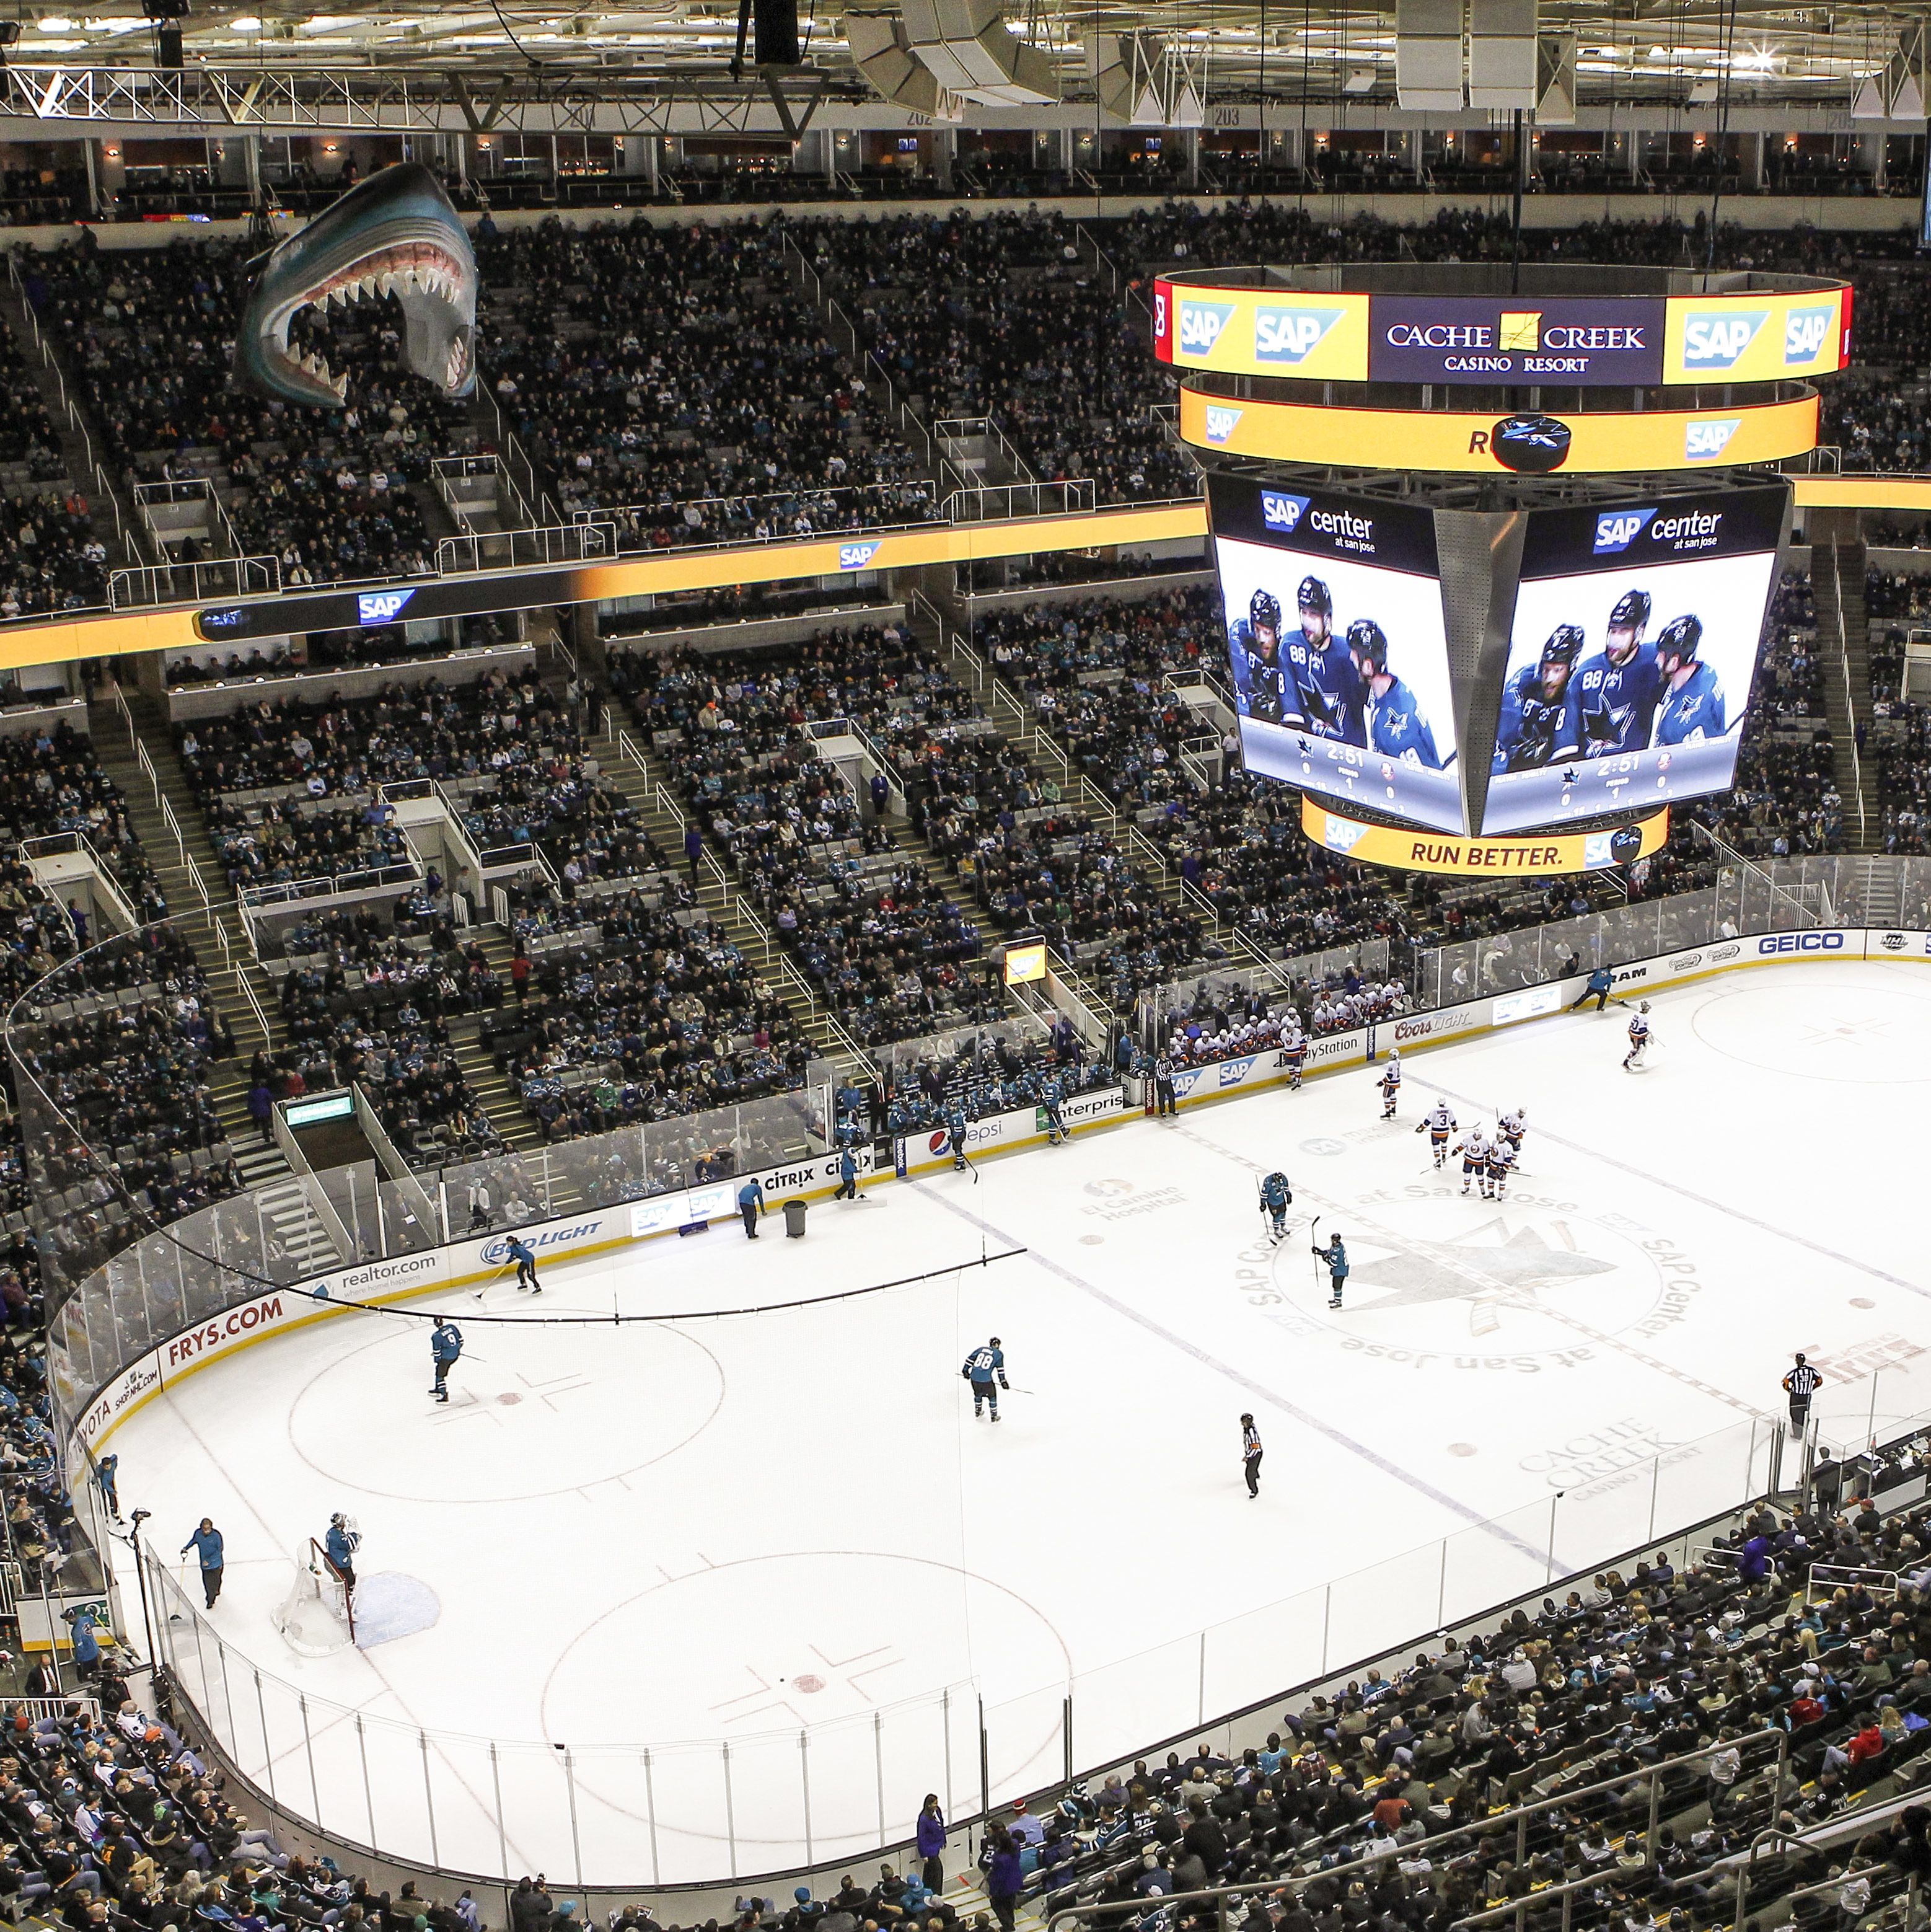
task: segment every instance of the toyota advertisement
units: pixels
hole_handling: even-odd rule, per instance
[[[1787,484],[1743,491],[1529,513],[1482,830],[1491,834],[1651,810],[1730,787],[1785,522]]]
[[[1459,831],[1463,820],[1432,512],[1403,505],[1288,490],[1237,478],[1210,478],[1210,506],[1242,748],[1247,769],[1306,790],[1439,830]]]

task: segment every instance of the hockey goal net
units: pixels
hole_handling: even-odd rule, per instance
[[[354,1612],[349,1592],[318,1540],[310,1538],[303,1556],[296,1560],[291,1588],[272,1616],[273,1624],[293,1650],[301,1655],[320,1657],[352,1646],[355,1640]]]

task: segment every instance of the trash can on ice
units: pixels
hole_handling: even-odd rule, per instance
[[[787,1238],[801,1238],[805,1234],[808,1203],[802,1198],[792,1198],[781,1203],[785,1221],[785,1232]]]

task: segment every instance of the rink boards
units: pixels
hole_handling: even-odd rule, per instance
[[[241,1348],[307,1324],[499,1278],[509,1270],[508,1231],[323,1274],[251,1298],[169,1338],[112,1376],[85,1408],[73,1433],[91,1452],[119,1424],[164,1389]],[[1613,999],[1757,965],[1870,959],[1931,962],[1931,931],[1898,928],[1816,928],[1726,939],[1615,967]],[[1366,1065],[1396,1048],[1440,1046],[1567,1010],[1588,983],[1586,974],[1312,1040],[1303,1071],[1309,1076]],[[544,1266],[596,1256],[733,1214],[740,1178],[541,1222],[518,1231]],[[1279,1084],[1288,1077],[1285,1054],[1272,1050],[1178,1072],[1174,1082],[1177,1104],[1186,1108]],[[1044,1144],[1044,1116],[1027,1108],[973,1123],[967,1146],[975,1160]],[[768,1198],[823,1198],[837,1184],[835,1153],[766,1171],[757,1177]],[[951,1162],[943,1132],[903,1137],[893,1144],[897,1174],[907,1178]],[[1131,1118],[1117,1088],[1069,1099],[1061,1111],[1072,1131]],[[856,1150],[861,1177],[878,1178],[870,1148]]]
[[[1931,962],[1931,932],[1906,928],[1822,928],[1744,936],[1700,945],[1615,967],[1612,1000],[1757,965],[1867,959]],[[1391,1048],[1406,1050],[1441,1045],[1565,1010],[1583,994],[1589,974],[1582,972],[1566,979],[1310,1039],[1303,1070],[1304,1078],[1365,1065],[1385,1057]],[[1286,1054],[1272,1049],[1180,1070],[1174,1077],[1176,1102],[1183,1109],[1279,1083],[1289,1077]]]

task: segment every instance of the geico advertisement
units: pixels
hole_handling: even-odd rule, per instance
[[[1460,838],[1366,823],[1332,812],[1304,794],[1301,808],[1303,830],[1312,844],[1359,862],[1400,869],[1447,874],[1529,876],[1566,874],[1626,864],[1657,850],[1666,842],[1670,816],[1666,808],[1624,824],[1597,831],[1550,833],[1526,837]]]
[[[1156,280],[1154,294],[1154,348],[1157,358],[1181,366],[1226,373],[1360,382],[1368,379],[1369,298],[1366,294],[1192,286],[1162,278]]]
[[[1849,304],[1848,291],[1837,288],[1793,296],[1749,292],[1715,296],[1672,298],[1667,304],[1663,381],[1666,384],[1776,380],[1836,371],[1849,362]]]
[[[1819,399],[1813,394],[1778,402],[1715,410],[1567,415],[1411,411],[1293,404],[1216,397],[1184,386],[1180,396],[1180,434],[1201,448],[1255,458],[1360,466],[1398,458],[1410,470],[1453,472],[1591,474],[1693,470],[1778,461],[1816,446]]]

